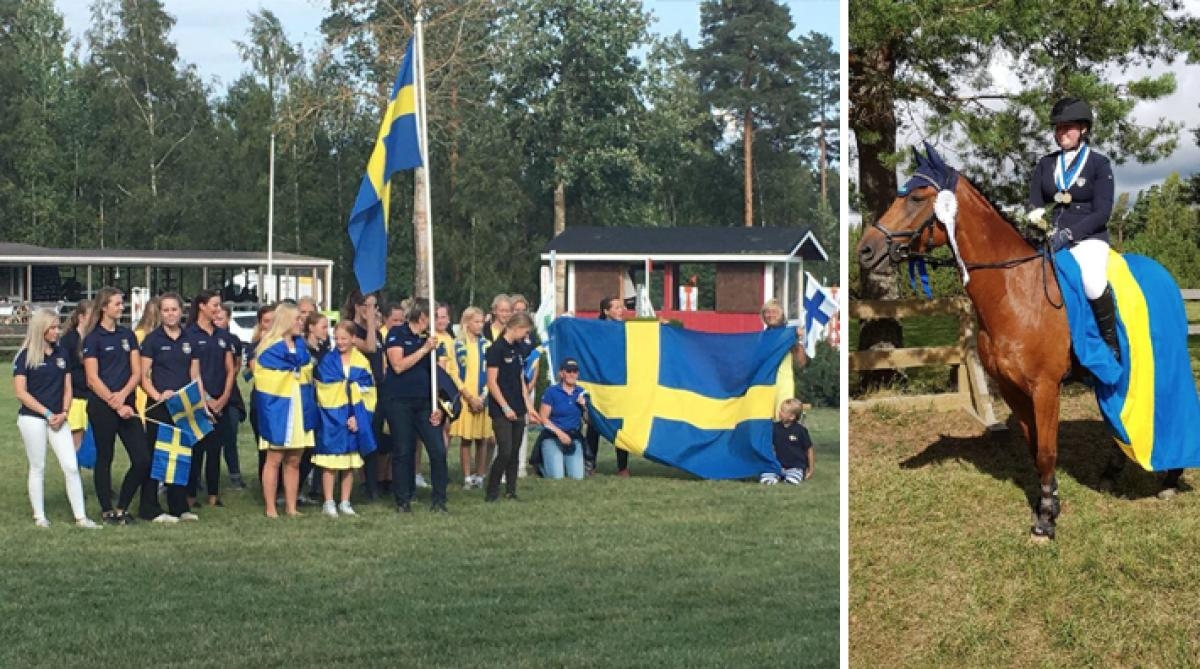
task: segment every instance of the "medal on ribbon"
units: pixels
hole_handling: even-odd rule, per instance
[[[1058,191],[1054,196],[1054,202],[1061,204],[1069,204],[1072,200],[1069,190],[1076,182],[1090,154],[1090,147],[1084,143],[1070,166],[1066,166],[1065,152],[1060,152],[1058,159],[1058,168],[1055,172],[1055,184]]]

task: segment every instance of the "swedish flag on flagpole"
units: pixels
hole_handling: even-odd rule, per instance
[[[190,471],[193,442],[183,430],[160,424],[158,428],[150,477],[165,484],[176,485],[186,485]]]
[[[187,437],[193,442],[197,442],[211,432],[214,428],[206,409],[202,392],[197,381],[193,381],[165,401],[165,406],[177,427],[187,433]]]
[[[619,448],[709,479],[745,478],[780,469],[772,444],[776,373],[783,358],[796,344],[795,328],[777,328],[749,334],[711,334],[676,328],[649,321],[621,322],[559,318],[550,327],[551,355],[556,361],[574,357],[580,368],[580,383],[590,398],[589,414],[596,429]]]
[[[348,232],[354,251],[354,271],[361,291],[365,294],[382,288],[386,279],[387,228],[390,188],[390,179],[395,172],[421,167],[422,161],[418,142],[413,60],[413,40],[409,41],[404,59],[389,98],[378,136],[349,219]]]

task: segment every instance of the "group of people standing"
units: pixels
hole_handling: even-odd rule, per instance
[[[322,513],[332,517],[356,514],[350,502],[354,472],[362,469],[367,499],[392,492],[398,512],[410,513],[419,481],[419,444],[423,445],[430,466],[430,511],[445,512],[449,477],[445,450],[452,437],[460,439],[463,489],[485,488],[485,501],[498,501],[503,483],[507,499],[517,499],[517,480],[524,474],[526,431],[531,424],[542,427],[533,459],[544,476],[583,478],[585,450],[583,428],[586,397],[577,384],[578,364],[565,359],[539,407],[532,396],[541,356],[527,300],[521,296],[497,295],[488,314],[473,306],[462,310],[458,335],[452,334],[450,307],[418,298],[379,309],[377,296],[351,293],[334,330],[310,298],[260,308],[251,342],[243,342],[228,330],[229,312],[216,292],[203,290],[189,302],[173,292],[152,299],[134,330],[119,324],[126,305],[121,291],[105,287],[90,301],[80,302],[60,331],[58,314],[48,309],[35,312],[14,366],[14,385],[20,406],[18,424],[30,462],[29,492],[35,523],[48,527],[43,498],[46,445],[53,449],[64,472],[72,511],[79,527],[101,527],[87,517],[76,452],[88,428],[96,447],[95,490],[104,523],[124,526],[140,519],[163,524],[197,520],[201,489],[208,507],[220,509],[220,462],[224,456],[234,488],[245,488],[237,448],[238,425],[248,417],[259,451],[259,470],[266,516],[299,515],[302,482],[312,477],[311,491],[323,497]],[[187,484],[155,480],[150,473],[159,426],[173,423],[164,403],[192,382],[198,383],[214,429],[193,445]],[[435,370],[462,402],[460,415],[451,417],[449,404],[432,402],[431,379]],[[130,465],[114,495],[111,470],[118,437],[128,456]],[[253,385],[248,406],[236,383],[239,369]]]

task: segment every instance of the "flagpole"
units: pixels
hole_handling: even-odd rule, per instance
[[[273,229],[275,170],[275,134],[273,131],[270,136],[269,188],[268,201],[268,233],[267,246],[266,277],[259,277],[260,302],[268,304],[271,300],[267,293],[267,277],[273,276]]]
[[[427,276],[430,311],[430,337],[437,337],[436,324],[437,303],[435,296],[434,264],[433,255],[433,234],[430,187],[431,176],[429,154],[427,124],[427,99],[423,32],[424,12],[423,7],[418,10],[415,23],[415,33],[418,66],[415,71],[418,78],[419,113],[418,118],[419,138],[422,162],[425,175],[423,187],[427,232]],[[432,351],[433,361],[430,366],[431,394],[431,409],[437,410],[437,353]]]

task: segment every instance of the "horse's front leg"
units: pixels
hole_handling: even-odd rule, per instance
[[[1055,471],[1056,467],[1060,401],[1060,383],[1045,383],[1035,387],[1033,397],[1036,426],[1036,464],[1040,487],[1033,511],[1034,515],[1031,537],[1035,542],[1044,543],[1055,538],[1056,520],[1060,512],[1060,506]]]

